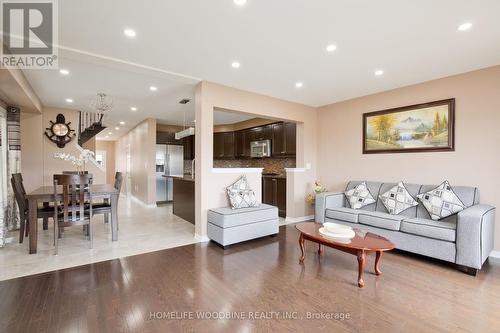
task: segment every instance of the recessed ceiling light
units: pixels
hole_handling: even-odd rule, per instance
[[[380,70],[377,70],[373,73],[377,76],[380,76],[384,74],[384,71],[379,69]]]
[[[126,28],[128,29],[124,29],[124,33],[126,37],[132,38],[136,37],[136,31],[132,29]]]
[[[149,90],[150,89],[152,91],[156,91],[159,89],[155,86],[150,86]]]
[[[115,127],[115,130],[119,130],[120,128],[119,127]]]
[[[73,99],[69,98],[67,98],[64,100],[68,103],[73,103]]]
[[[112,132],[108,132],[109,135],[112,135]]]
[[[241,64],[239,62],[235,61],[233,62],[232,62],[231,66],[234,68],[240,68]]]
[[[131,107],[130,110],[133,111],[137,111],[137,107]]]
[[[327,46],[326,49],[327,52],[332,52],[336,50],[337,48],[337,46],[333,44],[331,44]]]
[[[469,30],[472,26],[472,24],[473,23],[467,22],[465,23],[464,23],[458,26],[458,31],[465,31]]]
[[[126,123],[124,121],[120,121],[119,123],[120,125],[124,125]]]
[[[60,69],[60,74],[65,75],[69,75],[70,71],[69,73],[69,70],[65,69]]]
[[[294,85],[298,88],[299,88],[303,87],[303,83],[302,82],[298,82]]]
[[[247,1],[248,0],[233,0],[236,5],[241,6],[245,5]]]

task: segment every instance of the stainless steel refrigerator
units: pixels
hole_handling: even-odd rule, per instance
[[[156,144],[156,202],[168,202],[173,200],[173,179],[164,177],[164,175],[169,176],[183,177],[184,173],[183,146],[176,145]]]

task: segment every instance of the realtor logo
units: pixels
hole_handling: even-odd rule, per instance
[[[10,1],[4,0],[1,1],[3,41],[1,49],[1,66],[9,68],[16,67],[26,69],[57,69],[57,48],[53,45],[57,43],[57,4],[55,0]]]

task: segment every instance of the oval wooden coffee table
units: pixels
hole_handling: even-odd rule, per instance
[[[324,245],[357,256],[358,264],[358,285],[360,288],[364,286],[363,276],[366,260],[366,255],[375,252],[376,254],[375,267],[374,267],[376,275],[381,275],[380,266],[380,262],[383,252],[391,250],[395,248],[394,244],[385,238],[370,232],[354,228],[355,234],[354,238],[344,241],[323,236],[319,231],[323,224],[312,222],[304,222],[296,225],[296,229],[300,232],[299,242],[302,254],[299,260],[300,264],[304,262],[305,256],[305,239],[319,244],[318,254],[322,255],[323,251],[320,245]]]

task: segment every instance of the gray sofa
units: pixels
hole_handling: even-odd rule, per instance
[[[366,230],[380,235],[392,241],[398,249],[454,263],[461,269],[474,276],[493,250],[494,242],[495,207],[479,203],[479,191],[476,187],[453,186],[454,191],[467,208],[457,214],[448,217],[438,221],[433,221],[420,201],[418,206],[406,210],[397,215],[390,215],[378,196],[398,184],[394,183],[367,182],[368,189],[377,201],[375,203],[356,210],[350,208],[343,192],[334,193],[328,192],[317,195],[315,207],[315,219],[317,223],[335,222]],[[434,189],[436,185],[405,184],[408,191],[416,200],[416,195]],[[347,184],[346,191],[358,185],[362,181],[352,181]]]

